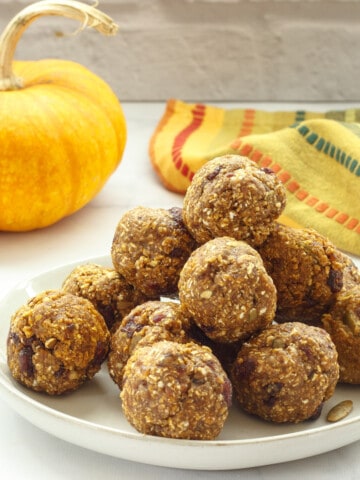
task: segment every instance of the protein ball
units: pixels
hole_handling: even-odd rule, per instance
[[[219,237],[207,242],[194,251],[184,266],[180,275],[179,286],[179,296],[182,307],[187,314],[208,337],[215,341],[231,343],[247,337],[251,334],[265,327],[273,321],[276,308],[276,290],[271,277],[267,274],[260,256],[253,248],[244,242],[228,237]]]
[[[11,319],[10,328],[7,341],[7,360],[11,373],[15,379],[30,389],[52,395],[59,395],[76,389],[86,381],[91,379],[99,370],[108,352],[110,335],[103,318],[94,307],[90,301],[62,291],[48,290],[36,296],[14,313]]]
[[[183,222],[180,208],[172,208],[168,210],[142,207],[137,207],[124,214],[117,226],[113,240],[111,253],[114,267],[127,281],[150,298],[162,295],[171,295],[177,293],[177,285],[180,271],[188,257],[196,246],[196,242],[186,228]]]
[[[134,308],[128,315],[124,317],[120,325],[111,338],[109,355],[108,356],[108,370],[111,377],[118,386],[122,389],[123,374],[125,366],[131,356],[137,348],[149,345],[162,340],[168,340],[186,343],[190,340],[188,333],[190,323],[182,314],[179,304],[173,302],[149,301]]]
[[[346,291],[340,292],[337,297],[335,302],[328,313],[323,315],[322,322],[324,328],[330,335],[338,351],[340,371],[340,381],[344,383],[356,384],[360,384],[360,284]]]
[[[161,341],[150,346],[137,349],[126,365],[122,392],[120,396],[125,417],[141,433],[171,438],[202,440],[213,440],[218,436],[228,415],[228,410],[231,403],[232,387],[228,378],[217,359],[208,348],[194,343],[181,344],[167,341]]]
[[[313,229],[297,229],[279,224],[262,245],[258,249],[268,273],[272,278],[277,290],[277,307],[276,318],[277,322],[299,321],[317,326],[319,326],[322,314],[326,312],[334,300],[336,295],[343,287],[344,268],[348,268],[348,264],[344,257],[331,242]]]
[[[341,264],[342,262],[343,280],[343,290],[347,290],[357,285],[360,285],[360,271],[351,258],[343,252],[339,251],[338,254],[342,257]]]
[[[185,224],[198,243],[202,244],[215,237],[230,236],[236,239],[245,241],[254,247],[261,244],[272,230],[274,226],[274,221],[281,215],[286,203],[286,193],[285,188],[274,172],[267,168],[260,168],[252,161],[245,157],[237,155],[225,155],[209,161],[197,171],[185,194],[183,206],[183,216]]]
[[[137,305],[146,301],[147,297],[127,282],[115,269],[95,264],[80,265],[73,269],[63,282],[62,290],[87,299],[91,301],[94,306],[104,318],[107,325],[110,330],[114,330],[119,324],[123,317],[133,308]]]
[[[249,413],[268,421],[283,423],[287,422],[296,423],[309,419],[316,418],[321,412],[323,403],[333,395],[338,380],[339,372],[336,349],[329,335],[323,329],[298,322],[275,324],[267,328],[246,342],[240,350],[232,369],[231,378],[236,398],[243,409]]]

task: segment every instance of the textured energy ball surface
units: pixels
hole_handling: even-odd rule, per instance
[[[180,208],[172,208],[168,210],[142,207],[137,207],[124,214],[118,224],[114,235],[111,252],[114,267],[128,282],[148,296],[154,298],[160,295],[170,295],[176,293],[179,274],[186,260],[196,246],[195,241],[186,228],[182,219],[182,213]]]
[[[323,326],[330,335],[338,351],[340,371],[340,381],[344,383],[356,384],[360,384],[360,283],[350,289],[339,293],[335,302],[328,313],[323,315],[322,321]]]
[[[108,357],[108,370],[111,377],[118,386],[122,388],[123,373],[127,362],[136,349],[143,346],[151,345],[156,342],[163,340],[169,340],[183,343],[187,343],[190,339],[188,332],[190,327],[189,322],[183,315],[178,304],[173,302],[153,301],[148,301],[136,307],[125,316],[117,330],[112,334],[110,345],[110,349]]]
[[[322,328],[311,326],[298,322],[281,324],[275,324],[267,328],[243,344],[233,365],[231,376],[235,396],[243,409],[248,412],[269,421],[281,423],[289,422],[296,423],[315,417],[320,414],[323,403],[333,395],[338,380],[339,372],[336,349],[329,335]]]
[[[179,285],[179,296],[182,308],[204,333],[214,341],[231,343],[246,337],[270,324],[274,318],[276,306],[276,291],[272,280],[266,271],[260,256],[253,248],[244,242],[228,237],[219,237],[205,243],[193,252],[181,271]]]
[[[211,440],[216,438],[221,431],[228,414],[228,409],[231,403],[232,387],[228,378],[217,359],[208,348],[194,343],[181,344],[167,341],[162,341],[149,346],[137,349],[127,363],[121,395],[123,410],[128,421],[141,433],[171,438],[203,440]]]
[[[7,357],[10,370],[14,378],[27,387],[33,390],[47,393],[51,395],[57,395],[74,390],[97,373],[108,352],[110,335],[104,320],[89,300],[61,291],[49,290],[39,294],[15,312],[11,319],[7,343]]]
[[[343,287],[344,271],[350,268],[345,256],[329,241],[315,230],[307,229],[299,229],[279,225],[258,249],[268,273],[272,278],[277,290],[277,305],[276,320],[280,322],[297,321],[320,326],[321,315],[328,310],[336,295]]]
[[[256,164],[247,158],[237,155],[226,155],[209,161],[200,169],[196,173],[185,195],[183,207],[183,217],[185,223],[197,242],[201,244],[215,237],[228,236],[245,241],[253,246],[261,244],[273,228],[274,222],[280,215],[286,205],[286,192],[284,186],[272,171],[266,168],[258,168]]]
[[[110,330],[116,328],[123,317],[133,308],[137,305],[146,301],[147,297],[127,282],[115,269],[95,264],[80,265],[73,269],[63,282],[62,290],[87,299],[91,301],[94,306],[104,318],[107,325]]]

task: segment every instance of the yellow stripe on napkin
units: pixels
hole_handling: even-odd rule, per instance
[[[150,160],[167,189],[184,194],[195,173],[209,159],[228,153],[236,153],[249,157],[261,167],[271,168],[283,182],[288,192],[287,205],[281,220],[295,226],[314,228],[334,242],[338,247],[360,256],[360,111],[355,109],[322,113],[300,111],[288,112],[269,112],[251,109],[237,109],[229,110],[201,104],[190,104],[176,100],[169,100],[165,112],[150,141]]]

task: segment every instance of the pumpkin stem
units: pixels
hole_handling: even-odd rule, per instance
[[[0,91],[9,90],[15,90],[22,87],[22,81],[14,75],[12,68],[13,61],[16,47],[23,33],[32,22],[38,18],[45,15],[56,15],[78,20],[82,22],[82,28],[89,27],[93,28],[105,35],[112,35],[117,32],[118,27],[109,16],[94,7],[75,0],[42,0],[26,7],[22,10],[12,19],[3,32],[0,38]]]

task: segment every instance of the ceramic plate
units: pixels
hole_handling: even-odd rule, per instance
[[[0,333],[0,389],[2,397],[7,400],[10,406],[30,422],[47,432],[69,442],[98,452],[133,461],[175,468],[212,470],[237,469],[277,463],[303,458],[326,452],[354,442],[360,439],[360,387],[345,385],[338,386],[335,394],[325,405],[320,418],[297,425],[279,425],[268,423],[242,413],[239,408],[233,405],[221,435],[214,441],[193,441],[168,439],[139,434],[128,423],[122,413],[118,389],[109,377],[105,365],[92,381],[67,396],[54,398],[27,390],[12,379],[6,364],[6,340],[9,324],[7,320],[17,308],[26,302],[28,298],[46,289],[59,287],[65,277],[77,264],[69,264],[39,275],[15,288],[0,303],[1,314]],[[344,399],[351,399],[355,406],[348,417],[336,423],[327,423],[326,414],[332,406]],[[91,258],[88,262],[110,265],[110,260],[107,256]]]

